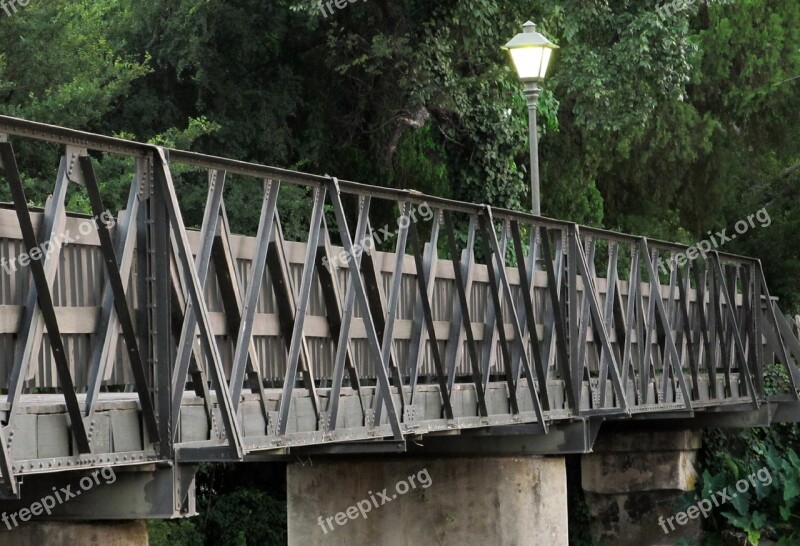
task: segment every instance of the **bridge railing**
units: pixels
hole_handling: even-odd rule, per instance
[[[591,228],[517,212],[290,171],[0,117],[0,165],[13,201],[0,215],[0,260],[0,375],[6,382],[5,427],[9,433],[29,391],[60,393],[74,454],[91,455],[101,449],[91,435],[108,391],[135,392],[143,432],[142,449],[166,458],[178,451],[197,461],[221,450],[234,460],[256,450],[531,422],[545,432],[551,422],[578,417],[621,416],[652,412],[693,412],[709,406],[764,403],[768,396],[768,372],[778,362],[777,389],[797,399],[799,343],[768,292],[759,261],[716,251],[700,254],[685,246]],[[45,209],[30,208],[14,144],[39,140],[64,147],[56,182]],[[113,213],[105,208],[109,191],[96,174],[98,165],[117,155],[129,158],[132,181],[125,210]],[[72,183],[92,208],[89,216],[66,213]],[[180,198],[190,184],[197,184],[200,172],[208,196],[202,206]],[[226,207],[227,187],[250,184],[249,203]],[[251,218],[251,235],[232,234],[231,225],[246,225],[240,218]],[[44,246],[67,233],[81,234],[67,245]],[[287,206],[286,187],[296,187]],[[14,453],[3,449],[7,466]]]

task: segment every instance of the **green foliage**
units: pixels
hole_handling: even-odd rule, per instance
[[[521,87],[501,46],[519,30],[519,23],[530,17],[560,47],[539,104],[544,214],[551,216],[660,238],[692,242],[766,205],[775,212],[774,228],[750,233],[731,245],[729,250],[752,253],[764,260],[771,287],[792,309],[799,301],[800,260],[790,250],[797,224],[795,192],[800,152],[795,100],[800,72],[800,6],[792,0],[697,4],[662,20],[654,2],[553,2],[544,6],[531,0],[448,0],[434,3],[418,0],[357,3],[324,18],[316,0],[233,1],[71,2],[56,0],[0,20],[0,108],[5,113],[112,133],[124,131],[141,139],[245,159],[522,210],[529,209],[527,110]],[[308,191],[292,191],[291,237],[302,237],[301,221],[307,217]],[[203,180],[189,176],[183,187],[188,217],[197,223]],[[30,184],[50,169],[57,156],[20,148],[26,166],[38,159]],[[231,184],[226,198],[237,205],[253,204],[251,187]],[[124,204],[124,184],[111,173],[108,183],[115,204]],[[253,220],[244,213],[231,226],[251,233]],[[46,196],[46,182],[31,195],[38,204]],[[390,218],[394,211],[375,203],[376,213]],[[781,243],[764,252],[766,236]],[[85,205],[78,197],[71,205],[80,210]]]
[[[33,2],[12,17],[0,16],[0,60],[0,91],[3,97],[3,113],[49,123],[86,128],[101,128],[103,117],[111,114],[130,88],[132,81],[145,76],[149,69],[137,56],[125,50],[124,44],[108,38],[106,21],[110,19],[125,24],[123,14],[116,1],[53,0],[46,2]]]
[[[709,544],[713,544],[721,539],[721,530],[732,527],[745,532],[754,545],[761,536],[778,540],[780,545],[793,544],[800,540],[800,530],[796,516],[792,516],[800,493],[800,460],[795,453],[800,447],[800,427],[796,424],[777,424],[767,428],[730,431],[716,429],[704,432],[704,445],[701,454],[702,480],[697,483],[697,494],[706,498],[710,492],[721,491],[723,487],[733,488],[736,482],[764,468],[768,470],[771,482],[767,487],[761,484],[769,479],[755,480],[756,484],[744,494],[738,494],[732,504],[733,510],[724,506],[712,512],[705,529],[712,531]],[[784,391],[789,377],[784,367],[776,365],[767,369],[765,387],[767,395]],[[694,503],[690,498],[686,502]]]
[[[592,517],[590,513],[582,490],[578,484],[573,484],[577,486],[570,489],[568,497],[569,527],[569,543],[574,546],[596,546],[597,541],[591,537],[590,525],[592,521]]]
[[[205,545],[224,546],[281,546],[287,543],[286,505],[263,491],[251,488],[241,488],[227,493],[223,493],[201,499],[198,507],[200,515],[195,518],[174,522],[148,521],[148,532],[151,546],[201,546]]]
[[[204,526],[204,531],[207,543],[222,546],[276,546],[286,544],[287,540],[286,505],[278,501],[263,491],[243,488],[209,499],[205,509],[206,515]]]
[[[149,542],[154,546],[282,546],[287,543],[287,533],[285,492],[276,486],[285,474],[285,465],[255,464],[229,465],[204,464],[200,466],[197,476],[197,517],[167,522],[148,521]]]
[[[203,537],[192,520],[183,519],[175,522],[171,522],[160,520],[152,520],[147,522],[149,542],[150,546],[204,546]]]
[[[738,492],[731,502],[712,511],[705,528],[711,532],[711,541],[720,540],[721,532],[727,528],[737,529],[746,534],[751,544],[757,545],[762,538],[769,538],[783,544],[795,544],[800,538],[796,513],[800,492],[800,460],[794,450],[800,443],[800,429],[794,425],[774,425],[767,429],[748,429],[734,432],[718,430],[705,432],[702,459],[703,475],[697,486],[697,497],[708,498],[712,492],[721,491],[726,487],[732,492],[738,480],[747,479],[755,473],[756,478],[745,493]],[[694,500],[688,497],[684,502],[694,504]]]
[[[732,527],[745,533],[750,544],[757,546],[762,538],[769,538],[783,544],[796,544],[800,538],[800,531],[797,527],[797,506],[800,499],[800,459],[792,448],[781,451],[758,440],[752,450],[759,458],[746,457],[740,461],[727,454],[719,453],[723,465],[715,472],[705,469],[697,489],[697,497],[710,500],[714,493],[727,490],[731,497],[730,501],[711,513],[709,527],[718,532],[725,527]],[[749,485],[745,491],[734,484],[743,481]]]

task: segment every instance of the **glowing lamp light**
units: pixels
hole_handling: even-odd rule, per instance
[[[559,48],[540,33],[536,32],[536,25],[529,21],[523,27],[523,32],[517,35],[503,47],[510,52],[516,69],[520,78],[523,82],[542,82],[546,75],[553,51]]]

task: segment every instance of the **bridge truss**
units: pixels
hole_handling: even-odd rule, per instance
[[[714,251],[701,256],[682,245],[611,232],[517,212],[135,142],[0,116],[0,173],[12,201],[0,211],[0,385],[0,472],[6,498],[20,499],[21,481],[107,466],[165,474],[172,504],[148,511],[164,517],[192,511],[193,466],[204,461],[249,461],[304,453],[401,452],[413,441],[441,451],[482,450],[514,436],[536,437],[528,453],[588,452],[601,421],[682,419],[697,426],[723,425],[760,426],[797,419],[800,341],[769,292],[759,260]],[[26,172],[26,159],[61,156],[54,187],[44,209],[28,205],[26,182],[43,174]],[[116,167],[129,169],[131,181],[124,210],[108,211],[111,188],[102,177]],[[231,185],[253,188],[250,204],[225,207]],[[208,194],[203,206],[182,197],[201,183]],[[90,207],[91,216],[66,210],[76,194]],[[250,234],[232,234],[233,225],[249,225]],[[63,245],[67,233],[82,235]]]

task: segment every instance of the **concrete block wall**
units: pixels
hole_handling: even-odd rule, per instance
[[[699,518],[691,519],[680,525],[674,518],[677,512],[676,502],[685,492],[694,490],[697,478],[696,463],[698,451],[702,443],[701,433],[687,430],[631,431],[618,432],[602,430],[592,453],[583,456],[581,467],[584,494],[592,519],[592,535],[601,545],[628,546],[664,546],[677,544],[680,537],[696,537],[701,533],[702,523]],[[673,516],[671,527],[665,521]]]

